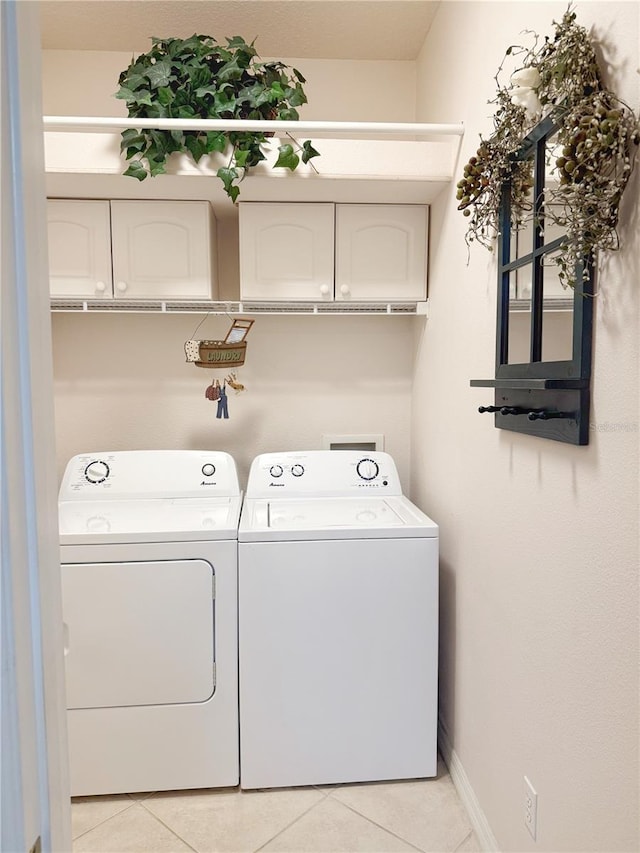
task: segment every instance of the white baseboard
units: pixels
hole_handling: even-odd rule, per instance
[[[447,730],[439,718],[438,725],[438,740],[441,754],[448,768],[453,783],[461,800],[467,811],[473,827],[474,832],[484,853],[499,853],[498,844],[462,764],[451,744]]]

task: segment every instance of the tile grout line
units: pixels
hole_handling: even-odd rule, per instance
[[[113,818],[124,813],[135,805],[135,801],[132,801],[122,809],[110,815],[106,818],[100,821],[96,824],[90,828],[77,835],[72,838],[72,843],[78,840],[99,827]]]
[[[380,829],[412,847],[420,853],[428,853],[423,848],[419,847],[415,844],[407,839],[401,836],[392,830],[378,823],[351,806],[334,797],[331,797],[335,802],[343,806]]]
[[[154,791],[150,792],[145,792],[145,796],[140,796],[138,793],[138,797],[131,793],[128,793],[127,796],[131,798],[135,802],[141,802],[144,800],[149,799],[155,795],[158,791]]]
[[[266,845],[270,843],[294,825],[315,808],[325,801],[329,795],[328,792],[322,792],[320,788],[312,786],[321,793],[323,793],[322,799],[312,805],[299,815],[292,821],[263,843],[252,851],[252,853],[259,853],[259,851],[263,850]]]
[[[467,835],[465,837],[456,847],[453,852],[453,853],[457,853],[465,842],[474,835],[473,830],[472,828]]]
[[[199,853],[199,851],[195,848],[172,828],[147,807],[145,806],[143,800],[139,803],[146,812],[149,815],[168,830],[194,853]],[[146,799],[152,799],[150,797]]]

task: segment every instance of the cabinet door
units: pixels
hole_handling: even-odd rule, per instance
[[[336,210],[336,300],[377,300],[381,301],[422,300],[426,299],[428,207],[419,205],[338,204]]]
[[[48,241],[51,297],[108,298],[112,297],[112,281],[109,202],[97,200],[73,200],[49,199],[47,204],[48,226]]]
[[[334,205],[329,203],[256,203],[240,203],[239,210],[240,236],[240,281],[241,299],[331,301],[333,297],[334,267]]]
[[[117,299],[211,299],[217,295],[211,249],[214,222],[208,201],[143,201],[111,201],[114,294]]]

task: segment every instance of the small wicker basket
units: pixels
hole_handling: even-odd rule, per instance
[[[199,367],[212,368],[221,368],[236,367],[244,365],[247,345],[245,339],[254,322],[253,320],[241,319],[234,319],[225,340],[188,340],[185,344],[186,361],[194,364]]]
[[[246,351],[246,342],[232,343],[216,340],[190,340],[185,343],[186,360],[199,367],[214,368],[238,367],[244,364]]]

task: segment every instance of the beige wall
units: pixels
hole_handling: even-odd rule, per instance
[[[473,247],[468,262],[464,239],[466,221],[455,208],[454,190],[443,192],[432,208],[429,324],[418,336],[412,419],[413,496],[441,524],[441,718],[454,749],[502,851],[637,851],[640,847],[638,832],[638,367],[638,171],[627,193],[621,228],[624,249],[602,268],[595,317],[592,428],[589,447],[574,447],[494,429],[490,416],[477,414],[477,405],[493,402],[490,390],[470,389],[468,380],[493,376],[496,277],[491,255],[480,247]],[[418,63],[418,120],[462,120],[467,124],[458,172],[478,145],[478,133],[490,134],[494,75],[508,45],[522,41],[525,28],[547,35],[566,7],[564,3],[442,2]],[[638,109],[638,3],[576,3],[579,21],[603,40],[605,57],[614,63],[609,83]],[[526,773],[538,792],[538,841],[532,841],[523,823],[523,777]]]
[[[247,390],[238,394],[229,390],[229,420],[216,419],[217,405],[205,399],[205,389],[213,377],[222,378],[224,372],[197,368],[184,360],[184,341],[191,338],[202,315],[159,315],[105,314],[86,316],[53,314],[55,397],[59,474],[70,457],[76,453],[112,449],[219,449],[232,453],[238,464],[241,481],[244,485],[251,460],[257,453],[287,449],[320,449],[323,433],[384,433],[387,450],[396,458],[404,486],[408,491],[410,396],[413,349],[412,324],[421,320],[403,317],[258,317],[248,339],[246,363],[236,374]],[[211,316],[198,333],[213,338],[224,336],[230,323],[226,316]]]
[[[409,61],[330,60],[281,58],[284,62],[298,68],[307,80],[304,87],[309,101],[299,109],[301,118],[311,120],[412,121],[415,113],[416,64]],[[132,55],[128,52],[43,50],[43,108],[46,115],[82,115],[127,116],[126,104],[112,96],[118,90],[118,75],[131,63]]]
[[[164,448],[221,448],[235,455],[243,478],[254,455],[267,450],[321,448],[323,433],[384,433],[386,449],[396,458],[405,489],[409,488],[409,428],[414,324],[424,324],[424,319],[402,318],[259,317],[248,340],[248,359],[237,375],[249,390],[239,397],[229,396],[230,421],[217,422],[213,405],[204,398],[205,386],[218,371],[201,370],[184,363],[183,342],[191,336],[202,315],[169,316],[139,315],[53,315],[56,422],[59,473],[72,455],[93,449]],[[309,78],[306,87],[310,102],[303,116],[310,119],[411,120],[415,117],[415,62],[285,60],[293,63]],[[130,54],[87,51],[44,51],[43,94],[45,114],[127,115],[123,103],[114,99],[118,74],[130,61]],[[237,299],[237,222],[219,219],[222,296]],[[203,328],[208,338],[227,332],[228,318],[212,317]],[[348,78],[351,97],[334,97]]]

